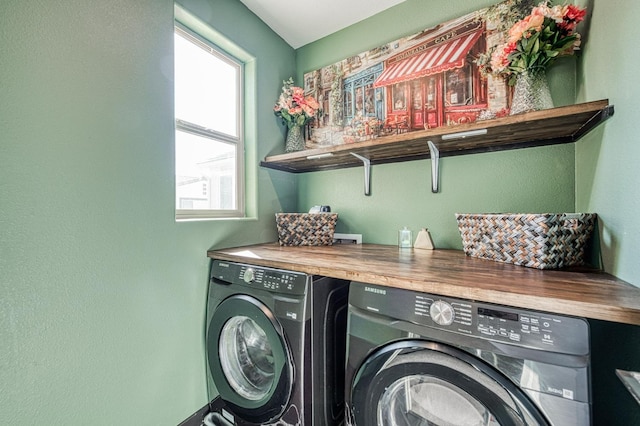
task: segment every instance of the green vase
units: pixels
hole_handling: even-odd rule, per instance
[[[288,127],[285,144],[285,152],[294,152],[304,150],[306,147],[303,134],[303,130],[302,126],[297,125],[293,125]]]
[[[510,112],[510,115],[513,115],[527,112],[553,108],[554,107],[545,71],[541,70],[535,71],[528,70],[517,76]]]

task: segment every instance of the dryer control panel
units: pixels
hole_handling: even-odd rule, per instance
[[[589,328],[585,319],[536,311],[442,296],[389,287],[352,282],[350,289],[350,304],[375,314],[462,335],[531,348],[547,350],[560,353],[583,355],[589,352],[588,342]]]
[[[212,261],[210,278],[212,283],[216,282],[222,284],[238,284],[253,288],[261,289],[277,293],[281,293],[301,295],[306,293],[307,287],[307,281],[311,276],[301,273],[232,262],[228,262],[216,259]]]

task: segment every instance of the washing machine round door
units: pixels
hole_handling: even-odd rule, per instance
[[[282,327],[267,306],[258,300],[247,295],[234,295],[221,302],[215,310],[211,318],[207,333],[208,361],[213,380],[221,398],[229,404],[235,415],[254,423],[266,423],[280,416],[286,407],[291,395],[294,374],[291,353],[286,342]]]
[[[437,425],[441,426],[494,425],[548,425],[549,423],[524,393],[508,379],[484,361],[456,348],[435,342],[412,340],[394,343],[377,350],[369,356],[359,368],[352,383],[350,410],[353,424],[360,426],[418,426]]]

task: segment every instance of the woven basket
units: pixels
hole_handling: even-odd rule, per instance
[[[276,213],[276,221],[280,246],[309,246],[332,245],[333,241],[335,227],[338,217],[337,213]]]
[[[573,214],[455,214],[462,239],[464,252],[469,256],[487,259],[540,269],[551,269],[583,264],[586,245],[595,226],[596,214],[577,213]]]

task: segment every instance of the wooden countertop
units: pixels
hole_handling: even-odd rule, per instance
[[[395,246],[365,244],[361,245],[352,245],[281,247],[276,242],[235,248],[210,250],[207,255],[212,258],[296,271],[312,274],[431,293],[473,300],[616,322],[640,325],[640,289],[609,274],[590,270],[574,271],[540,270],[469,257],[459,250],[443,250],[399,249]]]

